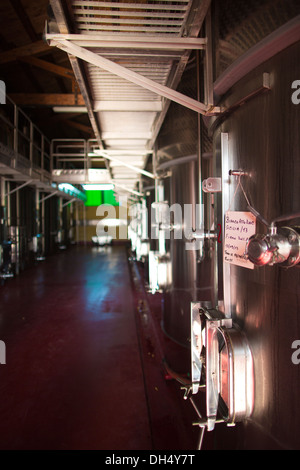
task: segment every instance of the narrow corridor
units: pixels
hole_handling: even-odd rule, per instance
[[[57,254],[2,286],[0,294],[0,339],[6,343],[6,365],[0,365],[0,449],[151,449],[151,435],[136,330],[127,258],[124,247],[116,247],[101,251],[90,248],[76,248]]]

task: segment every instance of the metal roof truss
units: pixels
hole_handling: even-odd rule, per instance
[[[147,160],[147,151],[151,154],[158,133],[171,101],[174,101],[198,113],[205,115],[218,114],[221,110],[213,105],[210,24],[210,0],[145,1],[125,2],[121,1],[115,2],[84,0],[70,0],[71,24],[67,24],[61,0],[50,0],[59,31],[54,31],[47,27],[46,38],[50,45],[68,52],[75,74],[79,64],[83,65],[78,84],[87,103],[87,107],[99,146],[96,154],[101,154],[107,161],[113,161],[110,152],[114,152],[114,165],[108,164],[111,177],[116,184],[125,178],[131,190],[139,183],[138,171],[133,170],[129,179],[128,170],[131,166],[144,170]],[[205,54],[205,73],[203,77],[206,103],[202,103],[179,92],[176,89],[192,50],[203,50]],[[206,38],[198,37],[205,19]],[[134,165],[126,159],[130,152],[135,156]]]

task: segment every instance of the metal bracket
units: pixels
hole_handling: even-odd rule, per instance
[[[27,181],[16,188],[10,191],[6,194],[5,193],[5,197],[11,195],[11,194],[16,192],[23,188],[24,187],[30,184],[34,180],[29,180]]]
[[[46,39],[49,39],[50,46],[55,46],[76,57],[112,73],[133,83],[151,91],[156,94],[182,105],[203,115],[212,115],[219,114],[221,111],[219,107],[204,104],[172,89],[164,85],[162,85],[141,75],[97,54],[75,44],[69,40],[64,39],[57,35],[54,40],[46,34]]]
[[[62,209],[63,208],[73,202],[79,199],[75,197],[73,198],[62,205]]]
[[[108,154],[108,153],[102,150],[99,150],[95,149],[93,153],[94,153],[110,161],[118,163],[121,165],[126,167],[134,171],[134,172],[142,174],[150,178],[154,179],[156,178],[154,174],[147,171],[126,163],[109,155]]]
[[[115,182],[113,178],[111,181],[111,184],[112,182],[115,186],[119,187],[119,188],[136,195],[139,196],[143,196],[144,194],[135,190],[127,188],[127,187],[123,185],[119,185],[121,184]]]
[[[203,180],[202,185],[202,190],[206,193],[210,193],[221,192],[222,190],[222,182],[221,178],[214,177],[210,177],[210,178]]]
[[[55,191],[51,193],[43,198],[39,200],[39,203],[43,202],[48,199],[50,198],[59,192],[59,190],[58,190],[56,191]]]

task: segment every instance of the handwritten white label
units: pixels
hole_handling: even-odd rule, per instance
[[[234,212],[228,211],[225,216],[225,231],[224,250],[223,254],[225,262],[251,269],[255,266],[249,261],[245,255],[245,250],[247,241],[256,231],[256,217],[250,212]]]

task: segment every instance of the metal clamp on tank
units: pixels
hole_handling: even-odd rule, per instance
[[[5,240],[7,241],[3,241],[0,247],[0,279],[3,281],[9,278],[15,277],[14,276],[14,261],[12,252],[14,247],[12,241],[10,240]]]
[[[156,222],[152,223],[152,227],[156,227],[159,231],[171,231],[178,227],[178,225],[173,224],[170,220],[170,210],[169,205],[167,201],[160,201],[158,202],[154,202],[152,203],[152,207],[155,211],[155,221]]]
[[[64,239],[65,235],[64,234],[64,230],[60,229],[59,229],[56,235],[55,240],[55,241],[57,245],[60,250],[65,250],[66,248],[66,244],[65,246]]]
[[[211,177],[208,178],[202,182],[202,190],[206,193],[214,193],[221,192],[222,190],[222,182],[221,178]]]
[[[202,241],[214,239],[217,239],[217,233],[213,231],[207,231],[203,229],[198,229],[194,230],[190,230],[192,231],[186,236],[187,240],[192,241],[190,242],[198,240]]]
[[[246,245],[245,253],[250,261],[257,266],[272,265],[279,263],[282,266],[287,268],[294,266],[300,262],[300,227],[276,227],[277,222],[284,221],[298,217],[299,217],[299,213],[276,218],[271,224],[268,224],[255,209],[249,206],[251,211],[262,223],[268,227],[268,233],[264,235],[257,234],[250,237]]]
[[[160,292],[167,287],[170,277],[170,257],[166,254],[162,254],[157,251],[149,251],[149,259],[148,257],[149,265],[149,289],[152,294],[155,294],[156,292]]]
[[[206,388],[206,419],[201,419],[195,424],[212,432],[217,422],[225,422],[230,426],[249,417],[252,413],[254,402],[254,379],[252,354],[245,335],[237,326],[232,323],[232,319],[223,317],[220,311],[213,309],[209,309],[202,303],[191,303],[191,357],[192,393],[197,394],[202,381]],[[204,369],[205,375],[201,374]]]
[[[43,238],[44,238],[42,234],[38,234],[34,236],[33,235],[32,239],[29,244],[29,248],[34,254],[35,260],[38,261],[44,261],[45,259],[45,257],[43,253]]]

